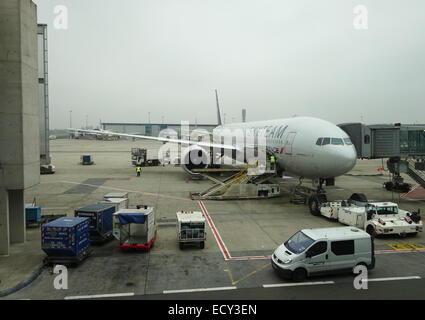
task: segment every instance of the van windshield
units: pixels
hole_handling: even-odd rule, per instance
[[[285,247],[291,251],[293,253],[297,254],[301,253],[307,249],[314,241],[314,240],[310,238],[300,231],[299,231],[291,237],[288,241],[284,243]]]

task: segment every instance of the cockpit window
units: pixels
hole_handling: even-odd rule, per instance
[[[340,138],[332,138],[332,144],[335,145],[344,145],[343,140]]]
[[[346,145],[352,145],[352,143],[350,139],[351,138],[344,138],[344,141]]]
[[[330,143],[330,138],[326,137],[327,138],[323,138],[322,146],[323,145],[331,144]]]
[[[323,138],[318,138],[316,144],[316,145],[321,146]]]

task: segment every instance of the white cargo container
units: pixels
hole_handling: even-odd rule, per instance
[[[122,209],[128,209],[128,205],[129,201],[128,198],[105,198],[101,200],[100,203],[109,203],[115,205],[115,212],[116,212]]]
[[[128,200],[128,192],[111,192],[107,194],[105,194],[103,198],[127,198]]]
[[[114,213],[113,218],[113,235],[119,242],[119,247],[123,250],[135,249],[140,250],[145,249],[148,251],[153,247],[156,236],[155,211],[153,207],[142,206],[138,209],[122,209]]]
[[[180,211],[176,213],[177,217],[177,234],[179,242],[180,249],[183,249],[185,244],[190,243],[199,243],[201,249],[203,249],[205,245],[206,235],[205,229],[206,225],[206,220],[204,217],[202,212],[194,211]]]

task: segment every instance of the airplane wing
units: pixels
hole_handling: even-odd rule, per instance
[[[112,136],[130,137],[131,138],[143,139],[162,142],[167,142],[179,144],[195,145],[206,148],[214,148],[232,150],[238,150],[240,149],[234,146],[203,141],[195,141],[178,139],[159,137],[148,136],[132,134],[118,133],[107,131],[107,132],[95,130],[79,129],[69,128],[68,130],[72,132],[79,132],[98,135],[100,134]]]

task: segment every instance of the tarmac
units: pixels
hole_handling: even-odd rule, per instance
[[[195,201],[190,199],[189,194],[207,189],[212,183],[207,180],[193,180],[178,166],[163,166],[142,168],[141,176],[137,178],[135,167],[131,165],[130,152],[132,147],[147,148],[153,156],[160,147],[160,143],[137,140],[52,140],[50,146],[52,161],[56,168],[55,174],[41,176],[41,183],[25,191],[25,203],[31,203],[34,199],[42,208],[42,214],[64,214],[74,217],[74,210],[100,201],[106,193],[117,191],[128,192],[130,205],[144,204],[155,207],[158,233],[154,248],[149,252],[123,253],[118,247],[116,239],[102,246],[93,246],[94,254],[77,267],[69,269],[69,290],[57,290],[53,288],[54,275],[51,268],[45,268],[39,277],[26,287],[6,297],[5,299],[60,299],[91,295],[99,296],[130,293],[140,296],[174,293],[184,290],[202,288],[225,288],[237,286],[243,288],[256,288],[265,283],[282,282],[271,270],[269,257],[279,245],[300,229],[342,225],[322,217],[315,217],[310,214],[307,206],[289,203],[289,189],[298,183],[298,179],[274,179],[281,187],[281,197],[257,200]],[[424,213],[425,203],[421,200],[405,199],[402,194],[389,192],[383,188],[383,183],[389,179],[388,172],[377,171],[382,165],[381,160],[359,160],[351,172],[336,179],[336,186],[327,188],[327,200],[346,199],[354,192],[365,193],[369,199],[397,202],[402,209],[416,211],[419,207]],[[40,227],[27,228],[27,242],[11,246],[11,254],[7,257],[0,257],[0,292],[15,286],[32,275],[46,255],[41,249]],[[203,211],[209,221],[209,226],[205,248],[189,247],[180,251],[175,227],[176,212],[182,210]],[[375,239],[376,250],[383,252],[411,252],[416,257],[408,274],[423,272],[425,243],[425,237],[423,231],[414,237],[403,238],[396,236]],[[86,166],[80,165],[80,155],[91,154],[95,164]],[[399,264],[403,257],[392,258],[388,254],[384,259],[386,265]],[[382,270],[382,274],[390,276],[398,272],[397,266]],[[415,182],[406,176],[404,180],[415,186]]]

